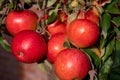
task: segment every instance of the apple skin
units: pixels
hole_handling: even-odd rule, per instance
[[[99,16],[96,14],[91,10],[85,11],[87,10],[83,10],[81,11],[80,11],[78,15],[78,19],[87,19],[97,24],[98,26],[99,22]]]
[[[89,20],[85,19],[75,19],[77,20],[73,20],[69,25],[67,29],[67,36],[70,42],[75,46],[80,48],[84,48],[92,46],[94,44],[95,44],[99,37],[99,29],[97,25],[98,24],[96,24],[93,22]]]
[[[51,36],[57,33],[66,33],[66,24],[62,22],[61,23],[59,19],[56,19],[56,21],[48,25],[47,24],[47,29],[46,30],[48,31],[48,35]]]
[[[12,52],[17,59],[22,62],[27,63],[33,63],[38,61],[42,59],[45,54],[46,54],[47,46],[45,39],[39,34],[36,32],[32,30],[24,30],[16,34],[13,38],[11,46],[12,50]]]
[[[6,27],[9,33],[13,35],[13,36],[17,33],[23,30],[36,30],[38,22],[38,17],[33,11],[27,10],[21,10],[19,11],[14,10],[10,11],[6,17]]]
[[[56,57],[61,50],[65,49],[65,47],[63,45],[66,39],[66,34],[62,33],[57,33],[52,36],[51,37],[48,42],[48,46],[47,55],[47,60],[52,63],[54,63],[54,62],[56,58]]]
[[[89,69],[90,71],[90,61],[88,57],[83,51],[73,48],[69,49],[65,49],[60,52],[57,56],[54,64],[54,70],[56,74],[60,79],[61,80],[72,80],[76,79],[74,80],[79,80],[79,79],[81,80],[86,77],[86,74],[87,76]]]

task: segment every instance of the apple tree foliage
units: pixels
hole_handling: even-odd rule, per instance
[[[5,24],[5,19],[8,12],[12,10],[29,9],[35,12],[39,17],[43,17],[46,13],[50,15],[49,16],[48,20],[44,20],[44,19],[42,21],[39,25],[40,29],[45,29],[45,25],[51,23],[58,17],[57,13],[59,9],[61,9],[65,11],[68,15],[68,23],[76,18],[78,11],[82,8],[88,8],[92,6],[93,1],[97,1],[98,3],[96,6],[97,9],[100,14],[100,20],[99,24],[100,32],[100,36],[98,41],[95,45],[96,48],[95,49],[91,47],[82,49],[84,51],[89,55],[91,62],[91,70],[89,71],[89,75],[83,80],[119,80],[120,78],[120,0],[0,0],[0,44],[6,51],[11,52],[11,47],[9,41],[6,36],[6,35],[12,37],[8,32],[6,29]],[[42,61],[44,62],[40,62],[39,65],[41,69],[45,70],[49,74],[53,73],[52,77],[53,79],[56,78],[56,77],[53,71],[52,72],[52,67],[50,63],[45,60]],[[64,47],[65,46],[71,47],[68,40],[64,43]],[[96,50],[100,55],[98,56],[97,54],[96,56]]]

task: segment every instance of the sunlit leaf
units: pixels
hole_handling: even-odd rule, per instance
[[[74,7],[78,6],[78,1],[76,0],[74,0],[71,2],[71,6]],[[82,1],[83,0],[81,0],[81,1]]]
[[[55,5],[56,0],[47,0],[47,7],[49,7],[53,5],[54,3]]]

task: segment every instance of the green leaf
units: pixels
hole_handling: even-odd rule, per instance
[[[51,24],[52,23],[56,20],[58,16],[57,12],[53,12],[49,18],[48,17],[47,24]]]
[[[111,41],[112,40],[113,40],[116,35],[116,32],[115,31],[111,29],[112,30],[109,30],[108,34],[105,40],[103,47],[106,47]]]
[[[105,45],[107,40],[102,36],[101,35],[100,44],[100,50],[102,50],[103,49]]]
[[[104,12],[102,16],[101,23],[100,21],[100,26],[102,30],[102,33],[105,39],[107,37],[108,31],[110,27],[111,17],[109,13],[105,12]]]
[[[64,47],[71,48],[71,46],[67,38],[63,45]]]
[[[115,49],[114,55],[115,53],[114,61],[114,65],[112,66],[115,66],[120,65],[120,41],[118,40],[116,40]]]
[[[117,2],[118,4],[119,0],[112,0],[112,2],[105,7],[105,10],[110,13],[115,14],[120,14],[120,10],[117,6]]]
[[[13,4],[14,3],[9,3],[8,6],[9,9],[12,9],[14,7]]]
[[[115,27],[114,28],[115,33],[116,31],[117,36],[120,36],[120,32],[119,28]]]
[[[120,80],[120,65],[116,67],[111,69],[111,71],[109,75],[108,76],[108,80]]]
[[[120,17],[113,17],[112,21],[118,28],[120,25]]]
[[[0,44],[6,51],[10,52],[11,50],[11,46],[8,44],[7,43],[5,39],[1,36],[0,37]]]
[[[103,62],[108,59],[108,58],[113,52],[115,45],[114,47],[115,43],[115,39],[111,40],[107,46],[105,48],[105,52],[102,58]]]
[[[91,57],[92,61],[96,68],[97,66],[98,68],[99,62],[100,64],[100,59],[95,53],[92,49],[88,48],[86,48],[82,50],[86,52],[86,54],[87,54]]]
[[[108,75],[110,71],[111,67],[113,63],[113,61],[111,57],[109,57],[106,61],[102,63],[102,68],[101,66],[100,73],[99,80],[107,80]]]
[[[114,57],[113,61],[114,61],[109,75],[108,78],[108,80],[120,80],[120,41],[118,40],[116,40],[115,50],[114,53]]]

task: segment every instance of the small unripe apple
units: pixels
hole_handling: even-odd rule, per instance
[[[46,52],[47,48],[46,42],[44,38],[39,34],[36,32],[32,30],[24,30],[16,34],[13,38],[11,46],[12,48],[12,52],[17,59],[22,62],[27,63],[31,63],[36,62],[42,59]]]
[[[38,22],[38,17],[33,11],[27,10],[21,10],[19,11],[14,10],[10,11],[6,17],[6,27],[9,33],[13,35],[14,35],[19,32],[23,30],[36,30]]]
[[[71,49],[65,49],[60,52],[57,56],[54,64],[54,69],[56,74],[60,79],[61,80],[81,80],[87,76],[85,75],[87,75],[90,68],[90,61],[88,57],[83,51],[77,49],[73,49],[73,48]]]
[[[89,47],[95,44],[99,37],[99,30],[98,25],[91,21],[87,19],[78,19],[74,20],[68,25],[67,30],[67,36],[69,40],[73,45],[77,47],[84,48]]]

